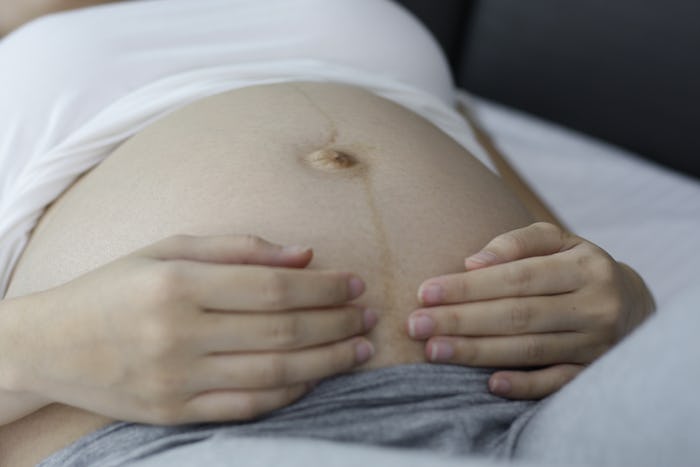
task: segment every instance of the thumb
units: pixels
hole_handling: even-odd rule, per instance
[[[507,232],[494,238],[479,252],[465,259],[465,269],[470,270],[477,269],[497,264],[504,263],[535,256],[545,256],[569,249],[576,245],[578,237],[569,234],[559,227],[549,223],[539,222],[525,227]]]
[[[140,255],[162,260],[185,260],[215,263],[236,264],[250,264],[286,267],[304,268],[309,264],[313,255],[311,248],[298,246],[284,246],[270,242],[260,237],[251,235],[192,236],[188,235],[177,235],[162,240],[143,249],[136,253]]]

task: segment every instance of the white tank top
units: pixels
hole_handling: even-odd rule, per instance
[[[287,81],[338,81],[362,86],[427,118],[487,164],[487,158],[461,117],[453,109],[455,95],[447,63],[438,45],[421,24],[403,9],[388,0],[143,0],[111,4],[43,17],[0,40],[0,298],[5,294],[10,274],[43,210],[79,176],[109,155],[120,143],[165,114],[201,98],[244,86]]]

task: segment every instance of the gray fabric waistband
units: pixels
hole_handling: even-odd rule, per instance
[[[476,454],[502,457],[511,455],[520,430],[537,406],[534,402],[506,400],[490,394],[487,387],[488,378],[493,370],[470,368],[450,365],[417,364],[391,367],[365,372],[340,375],[322,382],[309,394],[297,402],[255,421],[243,423],[205,424],[165,427],[126,423],[115,423],[84,437],[43,461],[40,467],[101,465],[105,467],[121,465],[152,456],[171,448],[215,437],[266,437],[277,436],[312,438],[407,448],[430,449],[453,455]]]

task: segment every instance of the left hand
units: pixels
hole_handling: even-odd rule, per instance
[[[419,287],[418,298],[424,307],[413,312],[407,323],[409,335],[415,339],[428,339],[425,348],[429,361],[481,367],[544,367],[525,371],[497,371],[489,379],[489,388],[494,394],[514,399],[538,399],[555,392],[642,322],[653,310],[653,299],[640,277],[628,266],[617,262],[599,247],[552,224],[536,223],[495,237],[482,251],[465,259],[466,272],[435,277],[427,280]]]

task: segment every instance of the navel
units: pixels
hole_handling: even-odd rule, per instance
[[[358,161],[356,157],[344,151],[328,148],[324,148],[313,152],[303,157],[303,160],[310,166],[316,169],[331,172],[347,170],[357,165]]]

